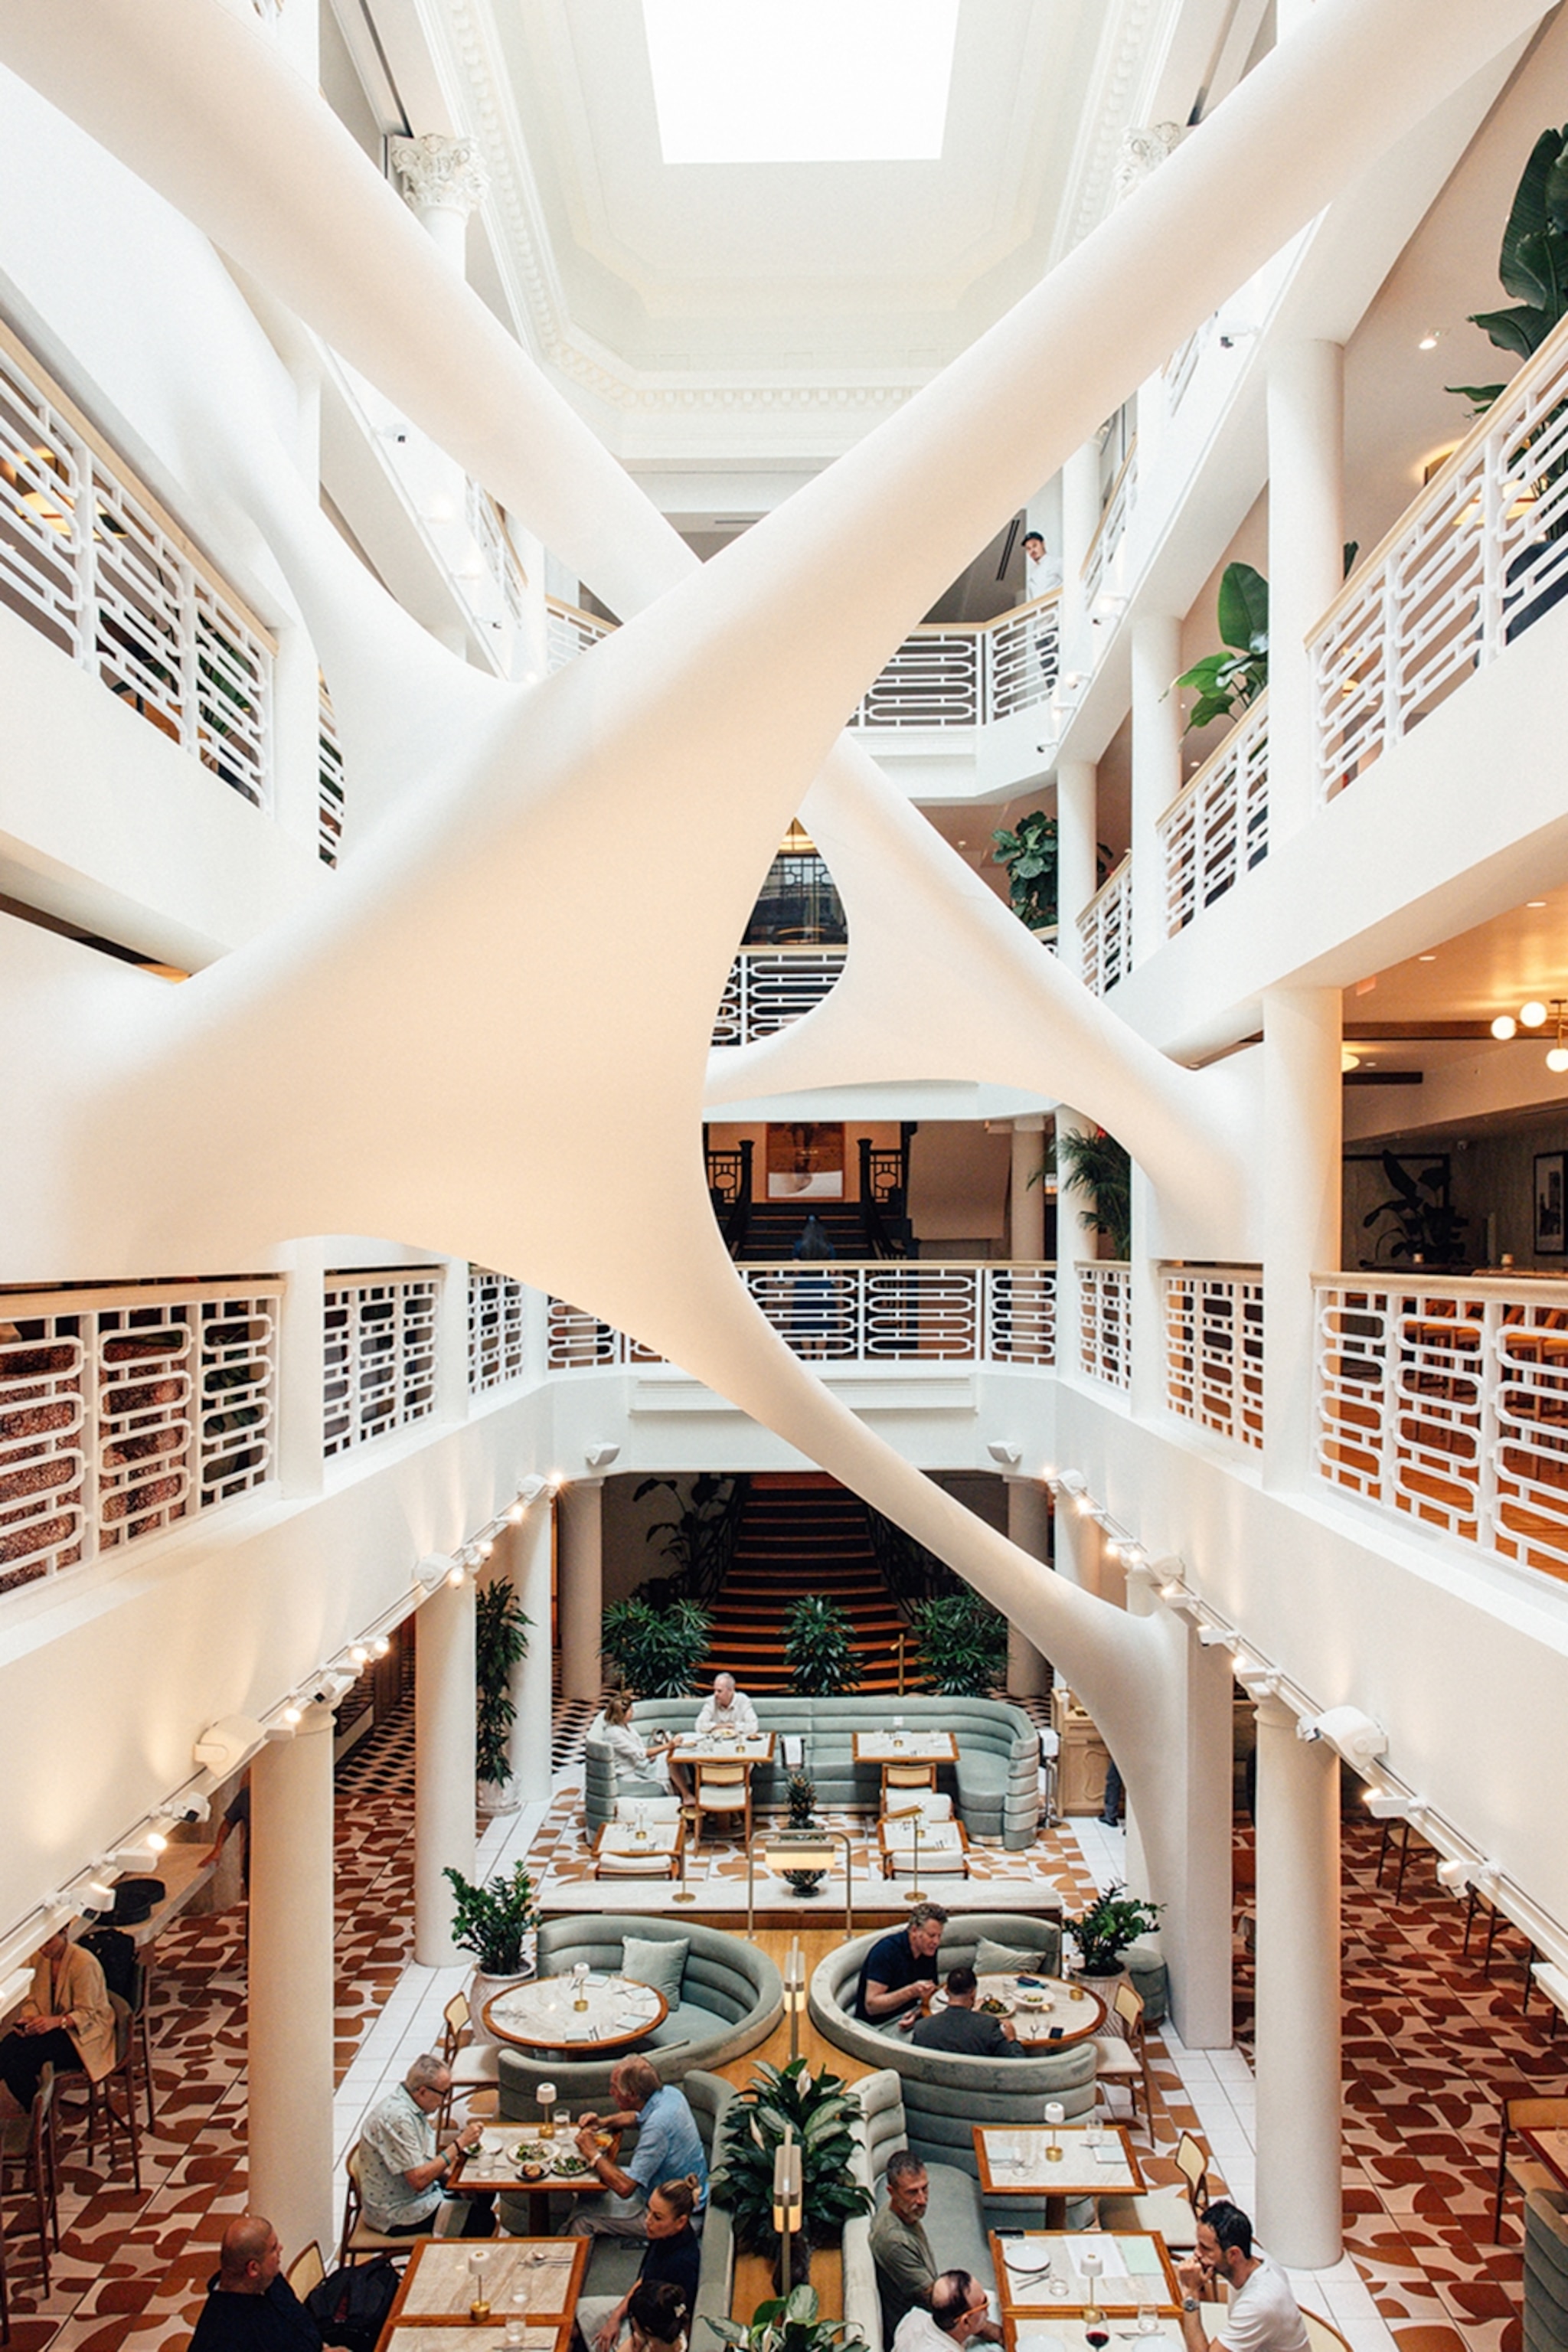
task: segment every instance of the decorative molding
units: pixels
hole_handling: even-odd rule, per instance
[[[1058,245],[1052,258],[1059,259],[1094,228],[1110,207],[1114,177],[1150,39],[1163,7],[1163,0],[1123,0],[1120,11],[1111,13],[1102,43],[1099,73],[1083,110],[1088,131],[1075,159],[1072,177],[1079,188],[1078,201],[1067,233]]]
[[[460,213],[465,218],[482,204],[489,186],[489,175],[479,157],[474,139],[429,133],[412,138],[395,137],[389,142],[391,159],[408,201],[416,210],[438,209]]]
[[[1113,202],[1118,204],[1172,155],[1184,135],[1183,125],[1167,121],[1142,128],[1131,128],[1123,131],[1114,175]]]

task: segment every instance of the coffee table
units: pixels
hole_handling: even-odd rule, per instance
[[[524,2352],[570,2352],[572,2331],[591,2245],[587,2239],[513,2238],[471,2241],[429,2238],[417,2241],[377,2346],[377,2352],[495,2352],[504,2342],[510,2319],[522,2319]],[[484,2255],[483,2291],[491,2311],[486,2321],[473,2321],[474,2276],[469,2259],[477,2253]],[[514,2306],[513,2296],[521,2292],[526,2301]]]
[[[584,2009],[575,2007],[577,1979],[571,1974],[536,1979],[497,1994],[484,2006],[483,2020],[497,2040],[533,2051],[565,2053],[620,2050],[648,2036],[668,2015],[668,2002],[658,1991],[621,1976],[591,1970],[582,1980]]]
[[[1128,2131],[1122,2126],[1098,2126],[1101,2151],[1098,2156],[1089,2147],[1089,2126],[1009,2127],[978,2126],[972,2127],[983,2195],[1043,2199],[1047,2231],[1066,2231],[1068,2200],[1073,2197],[1142,2194],[1146,2186]],[[1053,2162],[1047,2152],[1055,2144],[1061,2155]]]

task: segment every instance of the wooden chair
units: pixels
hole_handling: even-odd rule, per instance
[[[356,2141],[345,2158],[346,2186],[342,2225],[338,2252],[338,2268],[383,2252],[395,2257],[410,2255],[416,2245],[423,2242],[420,2236],[393,2235],[375,2231],[364,2219],[360,2143]]]
[[[54,2103],[58,2083],[54,2069],[46,2066],[29,2116],[0,2118],[0,2200],[5,2195],[8,2175],[16,2172],[22,2194],[32,2204],[37,2238],[44,2298],[50,2293],[50,2242],[58,2250],[60,2242],[54,2142]]]
[[[882,1762],[879,1811],[883,1814],[898,1810],[897,1792],[913,1790],[936,1790],[936,1763],[928,1760],[905,1763]]]
[[[107,2074],[96,2082],[87,2081],[87,2124],[89,2158],[92,2156],[99,2119],[103,2121],[111,2167],[119,2131],[123,2127],[129,2137],[134,2187],[141,2190],[140,2131],[137,2113],[140,2087],[137,2078],[137,2037],[132,2006],[121,1996],[110,1991],[109,1998],[114,2019],[116,2061]],[[115,2084],[121,2085],[124,2101],[123,2113],[115,2104]]]
[[[745,1762],[700,1759],[696,1761],[696,1780],[693,1799],[696,1814],[694,1847],[700,1844],[705,1817],[716,1813],[743,1815],[743,1842],[749,1845],[752,1834],[752,1799],[750,1769]]]
[[[1173,2247],[1183,2251],[1195,2247],[1197,2224],[1208,2201],[1207,2177],[1208,2151],[1194,2134],[1183,2131],[1173,2158],[1183,2177],[1183,2187],[1158,2189],[1140,2195],[1102,2197],[1098,2200],[1100,2229],[1113,2232],[1155,2232]]]
[[[682,1868],[686,1822],[679,1799],[630,1801],[617,1805],[616,1820],[601,1826],[594,1843],[594,1877],[676,1877]],[[635,1842],[636,1814],[640,1811],[647,1812],[647,1842],[639,1847]]]
[[[924,1790],[916,1791],[910,1803],[891,1806],[878,1825],[882,1876],[940,1874],[969,1875],[967,1832],[963,1824],[953,1820],[951,1798]],[[917,1819],[920,1825],[917,1867],[915,1832]]]
[[[453,1995],[443,2010],[443,2031],[439,2054],[452,2074],[449,2092],[437,2117],[437,2134],[447,2129],[454,2100],[499,2085],[499,2049],[495,2044],[475,2047],[470,2007],[466,1993],[459,1991]]]
[[[303,2303],[315,2287],[322,2283],[326,2275],[324,2260],[318,2242],[311,2240],[289,2265],[285,2274],[287,2283],[300,2303]]]
[[[1095,2042],[1098,2080],[1108,2087],[1122,2088],[1128,2092],[1131,2123],[1137,2124],[1139,2090],[1142,2091],[1145,2126],[1152,2138],[1151,2090],[1144,2036],[1144,2003],[1131,1983],[1123,1980],[1118,1987],[1111,2004],[1111,2017]]]
[[[139,2046],[147,2119],[146,2126],[150,2135],[155,2128],[154,2089],[151,2047],[149,2015],[152,1974],[150,1962],[139,1956],[135,1965],[131,2007]]]
[[[1509,2142],[1515,2131],[1535,2129],[1561,2129],[1568,2126],[1568,2097],[1527,2096],[1501,2102],[1499,2119],[1499,2151],[1494,2209],[1493,2238],[1500,2243],[1504,2200],[1510,2185],[1519,2189],[1521,2198],[1535,2189],[1555,2190],[1562,2185],[1542,2163],[1525,2157],[1510,2158]]]

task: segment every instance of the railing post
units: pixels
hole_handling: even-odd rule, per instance
[[[1477,1542],[1484,1547],[1498,1549],[1498,1455],[1500,1441],[1499,1402],[1504,1376],[1501,1341],[1505,1328],[1503,1304],[1498,1297],[1488,1297],[1483,1303],[1479,1369]]]

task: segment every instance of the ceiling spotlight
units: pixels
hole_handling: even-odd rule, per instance
[[[507,1514],[509,1523],[515,1526],[521,1524],[525,1516],[526,1505],[520,1499],[511,1506]]]
[[[1548,1018],[1548,1009],[1546,1004],[1539,1000],[1528,1000],[1521,1007],[1519,1015],[1520,1024],[1528,1029],[1537,1029],[1544,1025]]]
[[[378,1658],[385,1657],[390,1652],[391,1643],[388,1635],[383,1634],[377,1638],[373,1645],[373,1655]]]
[[[1466,1885],[1473,1865],[1468,1859],[1458,1857],[1440,1863],[1436,1867],[1436,1875],[1439,1883],[1450,1891],[1458,1893]]]
[[[488,1537],[479,1541],[477,1549],[479,1559],[487,1559],[492,1555],[494,1548],[493,1541]]]
[[[1439,337],[1436,331],[1429,331],[1418,340],[1417,348],[1424,352],[1434,350],[1437,347]]]
[[[1075,1508],[1080,1517],[1091,1517],[1095,1514],[1096,1507],[1092,1497],[1086,1492],[1079,1496],[1076,1499]]]
[[[1518,1024],[1513,1015],[1502,1014],[1495,1018],[1490,1024],[1490,1031],[1493,1037],[1500,1042],[1505,1042],[1514,1037],[1517,1033]]]
[[[291,1702],[282,1709],[281,1717],[284,1724],[291,1727],[297,1727],[302,1719],[302,1710],[299,1705]]]
[[[1361,1056],[1348,1046],[1342,1046],[1341,1056],[1342,1074],[1347,1074],[1360,1066]]]
[[[363,1667],[368,1663],[370,1654],[368,1648],[363,1643],[353,1644],[350,1653],[351,1660],[356,1667]]]
[[[589,1468],[596,1471],[605,1468],[616,1459],[621,1449],[617,1443],[605,1442],[596,1442],[584,1448],[584,1460]]]
[[[452,1566],[447,1575],[447,1580],[449,1586],[456,1588],[459,1587],[464,1583],[466,1571],[464,1564],[459,1562]]]

